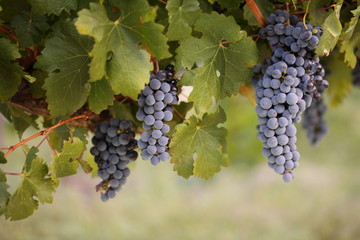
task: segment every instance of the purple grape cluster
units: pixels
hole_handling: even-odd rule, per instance
[[[305,25],[295,16],[290,16],[288,12],[276,9],[275,13],[270,15],[267,20],[269,24],[259,32],[260,37],[267,39],[272,46],[272,55],[265,71],[262,71],[262,78],[257,82],[256,93],[256,110],[258,117],[258,137],[263,143],[263,155],[268,158],[268,165],[277,173],[282,175],[285,182],[290,182],[295,176],[293,170],[298,167],[300,156],[296,146],[297,136],[296,138],[297,129],[294,124],[301,121],[301,115],[311,104],[313,98],[317,100],[321,99],[321,92],[328,86],[328,82],[322,78],[325,72],[314,52],[318,45],[322,30],[318,27],[314,27],[309,24]]]
[[[126,180],[130,173],[130,171],[127,167],[128,163],[137,159],[138,153],[133,149],[137,148],[137,141],[135,138],[135,133],[131,128],[132,125],[130,121],[124,120],[111,119],[109,122],[103,122],[98,125],[95,132],[95,136],[91,139],[94,146],[90,149],[90,153],[95,156],[95,161],[99,167],[98,176],[102,179],[101,183],[97,185],[97,190],[101,192],[101,200],[105,202],[110,198],[114,198],[116,194],[126,182]]]
[[[170,139],[166,134],[170,131],[169,125],[165,123],[173,119],[173,105],[178,104],[178,99],[177,92],[178,94],[177,82],[174,78],[174,65],[168,65],[165,69],[157,72],[156,75],[151,74],[149,84],[145,86],[138,98],[139,109],[136,116],[139,121],[143,121],[142,127],[145,131],[141,135],[138,145],[142,150],[141,155],[145,160],[149,160],[153,165],[157,165],[161,161],[165,161],[169,159],[168,147]]]
[[[299,21],[297,17],[281,10],[276,10],[274,14],[270,14],[267,20],[269,24],[264,28],[259,31],[259,36],[268,40],[273,46],[273,54],[271,58],[272,62],[275,63],[283,59],[289,64],[294,66],[298,72],[299,77],[301,77],[301,84],[299,87],[306,93],[312,96],[316,100],[320,100],[322,91],[329,86],[328,80],[323,79],[325,74],[325,70],[319,62],[319,58],[315,56],[314,50],[317,48],[320,38],[323,32],[320,27],[314,27],[308,23],[304,27],[304,23]]]
[[[313,146],[314,146],[326,135],[327,131],[327,125],[325,119],[324,121],[324,116],[327,110],[327,107],[323,99],[319,100],[321,101],[313,101],[310,107],[306,109],[303,115],[303,119],[302,124],[303,128],[307,131],[307,136]]]

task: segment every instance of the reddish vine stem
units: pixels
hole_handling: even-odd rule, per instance
[[[6,175],[15,175],[20,176],[21,174],[22,173],[17,173],[5,172]]]
[[[188,123],[185,117],[174,107],[173,108],[174,110],[177,115],[187,123]]]
[[[167,2],[166,2],[162,0],[157,0],[160,2],[166,5],[167,5]]]
[[[307,12],[313,12],[326,10],[334,7],[334,5],[332,5],[322,8],[305,11],[301,11],[292,13],[290,14],[295,15],[303,14]]]
[[[20,40],[16,37],[16,35],[11,32],[11,30],[4,26],[0,26],[0,31],[4,33],[10,37],[12,39],[17,42]]]
[[[0,148],[0,150],[9,150],[11,148],[7,147],[5,148]]]
[[[262,28],[266,26],[266,22],[264,17],[259,8],[254,0],[246,0],[246,2],[248,5],[251,11],[254,15],[256,19]]]
[[[21,146],[27,142],[36,138],[36,137],[43,136],[52,131],[58,127],[67,123],[74,120],[83,119],[87,119],[88,117],[89,116],[84,114],[82,115],[76,116],[65,120],[61,120],[60,122],[49,128],[31,136],[29,138],[25,139],[22,141],[13,146],[10,146],[9,149],[4,156],[4,158],[5,158],[17,148]]]

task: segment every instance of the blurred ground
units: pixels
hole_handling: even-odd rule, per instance
[[[228,120],[226,124],[229,128],[228,151],[233,161],[231,166],[223,170],[212,179],[208,181],[196,179],[185,180],[175,174],[168,162],[155,167],[139,159],[132,167],[132,172],[128,182],[116,198],[106,203],[101,202],[94,188],[98,180],[82,173],[75,176],[64,178],[54,198],[54,204],[41,205],[34,215],[22,221],[11,222],[0,219],[0,240],[65,239],[132,239],[163,239],[250,240],[266,239],[317,240],[353,240],[360,239],[360,99],[360,90],[356,89],[339,108],[329,110],[327,116],[330,132],[316,148],[310,147],[303,131],[299,133],[298,148],[302,154],[300,168],[296,170],[297,177],[291,184],[285,184],[280,177],[267,167],[266,159],[261,156],[261,146],[256,137],[256,117],[252,107],[243,97],[235,97],[222,104],[226,109]],[[10,165],[5,170],[20,171],[24,158],[20,150],[11,155]],[[7,129],[6,138],[2,140],[7,146],[16,143],[15,134]],[[18,176],[8,176],[10,183],[15,186]],[[44,149],[42,155],[49,161],[49,152]]]

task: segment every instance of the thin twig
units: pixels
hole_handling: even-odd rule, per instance
[[[306,30],[307,29],[308,29],[307,25],[306,24],[306,17],[309,10],[309,6],[311,2],[311,0],[309,0],[307,4],[305,13],[303,17],[303,24]]]
[[[166,5],[167,5],[167,2],[166,2],[162,0],[157,0],[160,2]]]
[[[173,108],[174,110],[177,115],[187,123],[188,123],[185,117],[174,107]]]
[[[6,175],[14,175],[21,176],[22,174],[21,173],[17,173],[5,172]]]
[[[60,126],[65,124],[71,121],[81,119],[87,119],[88,117],[89,116],[84,114],[82,115],[77,116],[64,120],[62,120],[57,124],[45,130],[38,132],[40,133],[35,134],[24,140],[20,142],[13,146],[10,146],[9,149],[4,156],[5,158],[17,148],[29,141],[35,139],[36,137],[43,136]]]
[[[0,148],[0,151],[5,150],[9,150],[11,148],[7,147],[4,147],[6,148]]]
[[[251,11],[262,28],[266,26],[266,22],[264,17],[259,8],[254,0],[246,0],[246,2],[248,5]]]
[[[315,9],[306,11],[302,11],[291,13],[293,15],[298,15],[310,12],[313,12],[326,10],[334,7],[336,5],[334,4],[323,8]]]

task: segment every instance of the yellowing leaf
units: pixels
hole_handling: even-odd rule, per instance
[[[321,56],[324,55],[326,56],[330,54],[330,53],[336,45],[339,39],[342,30],[342,26],[340,20],[339,21],[340,16],[340,12],[343,0],[340,0],[336,6],[335,5],[335,10],[326,18],[322,26],[323,31],[323,35],[321,36],[320,41],[318,47],[315,52],[316,52],[316,54]]]
[[[28,164],[30,164],[29,170],[24,169],[21,176],[22,180],[20,184],[16,190],[14,194],[12,194],[6,207],[5,218],[12,220],[19,220],[27,217],[31,215],[38,208],[39,202],[43,204],[46,203],[51,203],[53,199],[52,194],[55,190],[55,183],[47,176],[48,172],[48,168],[42,159],[36,156],[36,154],[32,154],[29,158]]]
[[[52,177],[55,178],[59,178],[76,174],[79,163],[77,159],[84,151],[85,150],[85,146],[83,142],[78,138],[75,137],[65,142],[62,151],[59,155],[54,157],[52,162],[50,168],[52,172]]]
[[[224,111],[220,108],[218,111],[212,114],[205,114],[201,120],[193,116],[188,119],[188,123],[184,123],[177,125],[170,146],[170,153],[172,158],[171,162],[174,163],[174,170],[180,175],[186,178],[190,177],[192,175],[202,178],[207,179],[211,177],[216,173],[220,171],[221,166],[228,166],[229,160],[227,156],[224,152],[225,145],[226,129],[217,125],[225,122],[226,118]]]

